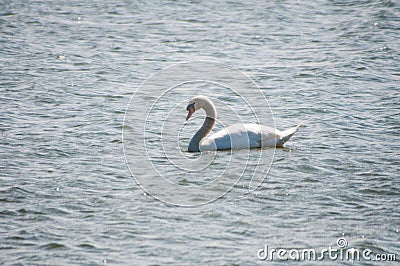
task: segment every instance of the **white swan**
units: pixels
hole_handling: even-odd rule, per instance
[[[285,142],[289,140],[292,135],[295,134],[301,125],[282,131],[266,126],[255,124],[236,124],[223,129],[207,137],[214,126],[217,117],[217,113],[214,105],[208,97],[200,95],[191,99],[186,109],[188,112],[186,119],[187,120],[192,116],[194,112],[202,108],[206,113],[206,118],[202,126],[195,134],[192,138],[189,144],[188,151],[192,152],[196,152],[214,150],[239,149],[269,147],[282,147]]]

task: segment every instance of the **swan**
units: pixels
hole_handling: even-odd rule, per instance
[[[188,148],[188,152],[194,152],[231,149],[242,149],[268,147],[282,147],[285,142],[289,140],[292,135],[296,133],[301,125],[282,131],[263,125],[253,124],[235,124],[208,136],[214,127],[217,116],[216,108],[210,99],[207,96],[199,95],[191,99],[186,109],[188,112],[186,119],[187,122],[196,110],[204,109],[206,113],[206,118],[202,126],[195,134],[190,141]]]

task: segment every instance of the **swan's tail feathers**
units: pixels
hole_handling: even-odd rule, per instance
[[[300,124],[294,127],[281,132],[281,135],[279,139],[277,140],[276,147],[282,147],[284,143],[288,141],[298,130],[302,125]]]

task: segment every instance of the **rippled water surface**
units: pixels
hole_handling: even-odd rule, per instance
[[[337,239],[344,236],[349,246],[361,250],[370,249],[373,254],[395,254],[400,261],[400,182],[399,178],[400,82],[400,7],[397,1],[37,1],[20,0],[0,2],[0,244],[2,265],[166,265],[272,265],[278,261],[261,261],[257,252],[266,246],[274,249],[321,249],[337,246]],[[285,129],[300,123],[304,125],[283,149],[276,149],[269,173],[260,187],[254,191],[248,190],[248,180],[239,180],[227,194],[211,203],[191,208],[177,207],[156,199],[144,191],[135,181],[126,163],[123,150],[136,148],[121,140],[122,130],[136,130],[130,123],[123,124],[125,111],[133,94],[144,81],[159,71],[174,64],[194,60],[223,63],[241,71],[255,82],[269,102],[278,129]],[[166,143],[175,143],[176,153],[191,161],[197,156],[187,153],[185,145],[204,117],[200,113],[190,123],[184,124],[186,113],[183,94],[178,93],[175,104],[183,106],[174,110],[169,128],[181,133],[177,138],[172,130],[164,136]],[[241,171],[241,162],[262,155],[271,157],[271,150],[249,152],[216,152],[215,163],[210,163],[209,174],[221,171],[228,156],[232,156],[232,172]],[[181,172],[165,167],[164,173],[181,187],[213,181],[213,177]],[[155,165],[161,167],[169,161],[157,152],[157,130],[151,127],[162,120],[162,112],[151,116],[149,144]],[[142,180],[151,180],[154,186],[160,177],[145,165],[139,165],[129,160]],[[214,97],[231,106],[240,106],[230,95],[218,94],[216,88]],[[141,101],[154,101],[159,95],[154,91]],[[318,264],[331,265],[337,263],[327,257]],[[220,108],[219,118],[229,118],[228,111]],[[252,90],[249,100],[262,101]],[[216,187],[210,191],[224,192],[225,187]],[[225,175],[228,184],[237,179]],[[236,108],[246,117],[246,108]],[[168,102],[163,106],[159,111],[168,110]],[[194,196],[188,202],[202,201]],[[370,266],[378,262],[361,262]]]

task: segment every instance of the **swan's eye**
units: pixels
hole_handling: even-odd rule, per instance
[[[193,102],[194,103],[189,104],[186,109],[188,112],[190,108],[193,108],[195,111],[195,103]]]

